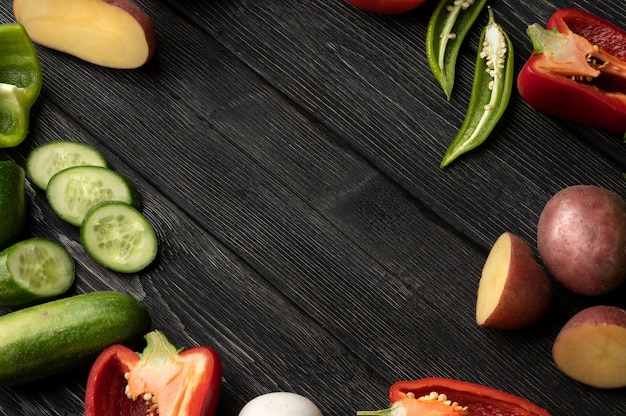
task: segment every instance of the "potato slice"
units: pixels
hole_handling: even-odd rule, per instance
[[[47,47],[70,54],[91,63],[111,68],[128,69],[140,67],[152,57],[156,42],[155,32],[151,21],[144,11],[129,0],[13,0],[13,10],[16,21],[23,25],[33,41]]]
[[[555,363],[562,372],[573,379],[589,386],[606,389],[626,387],[626,310],[612,306],[599,305],[582,310],[571,318],[560,331],[553,345],[552,355]]]
[[[518,329],[529,326],[538,320],[546,311],[551,301],[552,291],[551,282],[536,260],[531,249],[523,239],[509,232],[505,232],[497,239],[490,252],[484,266],[479,284],[476,306],[476,322],[482,326],[503,329]]]

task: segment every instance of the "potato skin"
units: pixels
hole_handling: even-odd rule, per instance
[[[548,270],[559,283],[578,294],[589,296],[604,294],[618,287],[626,278],[626,203],[620,195],[601,187],[589,185],[575,185],[564,189],[555,194],[547,203],[540,216],[537,228],[537,245],[539,256]]]
[[[626,311],[616,306],[596,305],[582,310],[569,319],[559,332],[554,342],[552,350],[553,361],[560,370],[569,377],[579,382],[596,388],[611,389],[626,387],[626,376],[622,370],[626,365],[626,358],[624,354],[624,341],[626,334]]]
[[[587,324],[592,325],[612,325],[626,328],[626,310],[620,308],[616,306],[601,305],[597,305],[586,308],[580,311],[570,318],[562,328],[557,336],[557,340],[563,334],[569,330],[578,326]]]

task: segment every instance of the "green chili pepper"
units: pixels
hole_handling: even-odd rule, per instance
[[[463,41],[488,0],[440,0],[429,20],[426,35],[426,54],[429,65],[433,74],[443,89],[449,101],[450,99],[454,83],[456,61]]]
[[[495,24],[493,11],[489,8],[489,20],[481,34],[471,95],[467,114],[459,131],[446,152],[441,163],[441,168],[445,167],[460,155],[473,149],[485,141],[503,114],[509,102],[513,83],[513,49],[511,41],[500,25]]]
[[[33,43],[23,26],[17,23],[0,24],[0,148],[17,146],[23,141],[29,131],[30,111],[32,106],[38,97],[41,89],[42,79],[42,73],[40,63]]]

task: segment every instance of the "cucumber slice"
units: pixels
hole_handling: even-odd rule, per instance
[[[155,259],[158,249],[158,240],[154,229],[145,216],[132,206],[122,202],[111,201],[98,204],[88,212],[81,226],[80,235],[83,246],[90,257],[99,264],[111,270],[126,273],[138,272],[148,266]]]
[[[57,141],[41,145],[32,150],[26,161],[26,170],[31,181],[41,189],[45,190],[51,177],[58,172],[67,168],[77,166],[94,166],[109,167],[108,161],[98,150],[87,144],[78,142],[64,141]]]
[[[22,234],[26,219],[25,177],[24,169],[12,161],[0,161],[0,250],[2,250],[19,240]]]
[[[107,201],[121,201],[139,208],[139,197],[133,185],[119,174],[107,168],[95,166],[76,166],[61,171],[52,176],[46,189],[46,196],[53,210],[63,219],[73,225],[80,226],[85,215],[91,208],[99,203]]]
[[[21,241],[0,252],[0,305],[10,307],[26,306],[65,293],[73,284],[75,276],[75,266],[73,258],[66,248],[55,241],[42,238],[34,238]]]

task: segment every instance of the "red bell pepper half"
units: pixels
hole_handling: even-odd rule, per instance
[[[527,32],[533,43],[534,50],[530,58],[519,73],[517,83],[519,93],[526,102],[536,109],[552,115],[598,128],[622,134],[626,133],[626,32],[601,18],[582,10],[566,8],[557,11],[551,16],[545,29],[536,24],[530,26]]]
[[[142,353],[137,353],[121,345],[114,345],[104,350],[95,361],[89,373],[85,398],[85,416],[214,416],[221,386],[222,372],[221,360],[213,349],[201,346],[182,351],[175,348],[161,332],[153,331],[146,335],[147,346]]]
[[[397,382],[391,386],[389,393],[391,408],[374,411],[359,411],[356,415],[363,416],[492,416],[510,415],[515,416],[551,416],[546,410],[523,398],[489,387],[463,381],[443,378],[426,378],[418,380]]]

